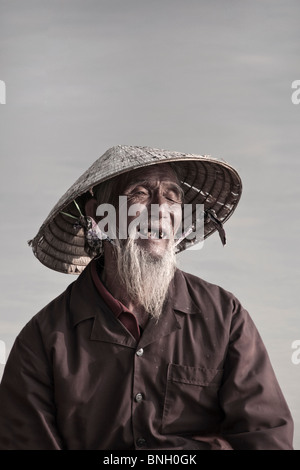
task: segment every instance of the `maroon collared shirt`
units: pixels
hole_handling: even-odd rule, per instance
[[[0,388],[0,449],[105,449],[109,450],[144,449],[244,449],[259,450],[292,449],[293,423],[289,410],[275,376],[263,343],[248,313],[231,293],[178,269],[169,289],[168,299],[159,321],[150,320],[139,339],[135,338],[114,314],[99,293],[93,281],[90,264],[73,284],[30,320],[17,337],[7,362]]]

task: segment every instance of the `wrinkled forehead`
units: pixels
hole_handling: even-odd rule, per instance
[[[117,176],[100,184],[94,188],[94,194],[97,199],[98,203],[110,203],[114,205],[118,203],[118,197],[123,194],[132,186],[146,180],[150,183],[152,182],[157,187],[157,181],[162,184],[170,182],[177,185],[180,187],[180,181],[179,174],[177,177],[177,171],[168,163],[161,163],[136,169]]]
[[[166,163],[161,164],[153,165],[146,167],[136,169],[131,171],[127,173],[121,177],[121,187],[123,191],[129,186],[138,182],[143,181],[164,182],[170,182],[180,184],[176,174],[170,164]]]

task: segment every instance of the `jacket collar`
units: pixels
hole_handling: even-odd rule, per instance
[[[102,304],[104,304],[95,287],[92,279],[90,263],[79,276],[75,282],[72,285],[70,300],[70,311],[71,323],[73,327],[77,325],[80,322],[94,317],[102,311]]]
[[[72,285],[70,300],[70,307],[71,323],[73,327],[79,323],[90,318],[95,318],[91,338],[93,340],[112,342],[135,348],[137,343],[134,338],[129,335],[124,336],[124,329],[118,320],[113,316],[100,296],[93,282],[91,272],[91,262]],[[144,346],[155,341],[160,337],[169,334],[173,331],[181,328],[178,313],[188,314],[193,314],[200,311],[199,307],[194,303],[190,294],[190,288],[183,272],[177,269],[174,277],[169,289],[167,302],[163,313],[157,322],[153,320],[150,321],[142,336],[139,344]]]
[[[179,311],[187,314],[191,314],[200,313],[201,311],[200,307],[193,301],[193,297],[192,293],[193,287],[191,287],[186,276],[184,272],[178,269],[177,269],[174,277],[171,283],[168,295],[170,304],[175,311]]]

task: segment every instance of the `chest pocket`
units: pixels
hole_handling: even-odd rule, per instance
[[[207,369],[170,363],[168,366],[166,391],[163,410],[162,425],[162,432],[167,434],[170,433],[184,433],[189,434],[203,432],[215,432],[221,419],[221,411],[218,402],[218,392],[223,370],[217,369]]]

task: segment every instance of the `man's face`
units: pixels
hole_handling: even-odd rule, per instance
[[[108,201],[115,207],[114,216],[114,230],[110,233],[113,239],[117,238],[113,244],[104,244],[104,254],[108,260],[113,259],[116,263],[114,273],[120,285],[122,285],[127,296],[152,317],[158,319],[162,311],[170,283],[176,270],[176,259],[174,237],[182,221],[182,206],[183,192],[171,167],[167,164],[159,164],[135,170],[117,177],[108,189],[107,195],[102,193],[104,204]],[[100,220],[100,214],[97,222],[106,222],[106,218]],[[141,224],[141,219],[146,224]]]
[[[130,232],[130,227],[134,227],[137,245],[146,250],[154,257],[161,257],[168,245],[174,241],[174,236],[181,223],[182,213],[182,205],[183,193],[176,176],[171,167],[167,164],[159,164],[135,170],[128,175],[124,186],[120,188],[120,194],[127,197],[127,227]],[[135,210],[134,204],[142,205],[141,207],[145,209],[146,219],[146,224],[142,227],[136,223],[142,212]],[[132,207],[134,215],[128,215]]]

